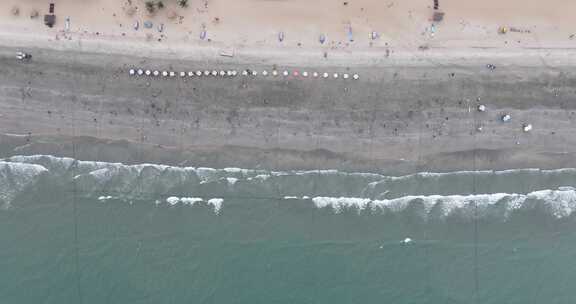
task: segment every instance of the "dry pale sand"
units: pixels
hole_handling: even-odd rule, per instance
[[[497,48],[500,52],[539,48],[571,48],[576,46],[576,38],[570,38],[576,31],[573,14],[576,9],[576,2],[569,0],[533,1],[511,0],[506,1],[494,0],[477,1],[439,0],[440,10],[446,13],[444,21],[436,24],[432,34],[431,16],[433,11],[433,0],[376,1],[372,0],[319,0],[315,1],[295,0],[264,1],[260,0],[222,0],[190,1],[189,8],[179,8],[174,0],[164,0],[166,7],[151,17],[145,10],[143,0],[122,1],[116,0],[54,0],[58,22],[52,30],[42,24],[42,18],[32,19],[28,16],[35,8],[42,15],[48,11],[48,1],[28,0],[5,0],[0,3],[0,38],[4,40],[3,44],[44,46],[58,48],[62,47],[109,52],[127,53],[146,49],[146,56],[216,55],[222,50],[234,50],[239,53],[247,52],[264,60],[271,57],[312,57],[318,62],[327,51],[330,58],[345,58],[351,65],[367,57],[427,56],[426,52],[418,52],[419,47],[426,46],[433,49],[465,50],[470,54],[479,48]],[[496,32],[501,25],[521,31],[501,35]],[[147,20],[154,22],[154,29],[144,29],[142,23]],[[70,17],[70,30],[64,34],[65,17]],[[347,35],[348,26],[352,28],[354,41],[350,42]],[[278,42],[278,32],[285,32],[285,41]],[[157,31],[158,24],[166,24],[163,34]],[[136,9],[134,15],[127,16],[128,6]],[[19,16],[11,15],[11,9],[19,7]],[[140,21],[140,30],[134,31],[133,25],[135,21]],[[381,37],[373,40],[370,36],[374,30]],[[319,38],[322,34],[326,36],[326,42],[320,45]],[[199,38],[204,29],[207,35],[205,41]]]

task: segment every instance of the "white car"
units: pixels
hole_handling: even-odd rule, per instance
[[[18,51],[17,54],[17,59],[20,60],[28,60],[32,58],[32,55],[24,52]]]

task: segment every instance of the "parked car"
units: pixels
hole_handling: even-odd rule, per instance
[[[32,56],[31,54],[20,51],[18,51],[17,54],[17,59],[20,60],[29,60],[33,57]]]

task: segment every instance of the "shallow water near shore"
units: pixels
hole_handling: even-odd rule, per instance
[[[416,303],[569,303],[576,295],[571,285],[576,278],[573,260],[576,252],[574,211],[576,207],[576,170],[526,170],[432,173],[397,176],[329,171],[300,171],[278,172],[232,168],[221,169],[86,162],[48,156],[16,156],[0,161],[0,269],[0,303],[371,303],[375,302]]]

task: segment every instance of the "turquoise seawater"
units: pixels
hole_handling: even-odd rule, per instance
[[[332,171],[296,172],[271,172],[234,169],[182,168],[149,165],[133,166],[87,162],[43,156],[10,158],[0,163],[0,303],[359,303],[573,303],[576,299],[576,224],[572,211],[576,209],[576,170],[521,170],[497,172],[460,172],[440,174],[427,173],[398,177],[370,174],[351,174]]]

